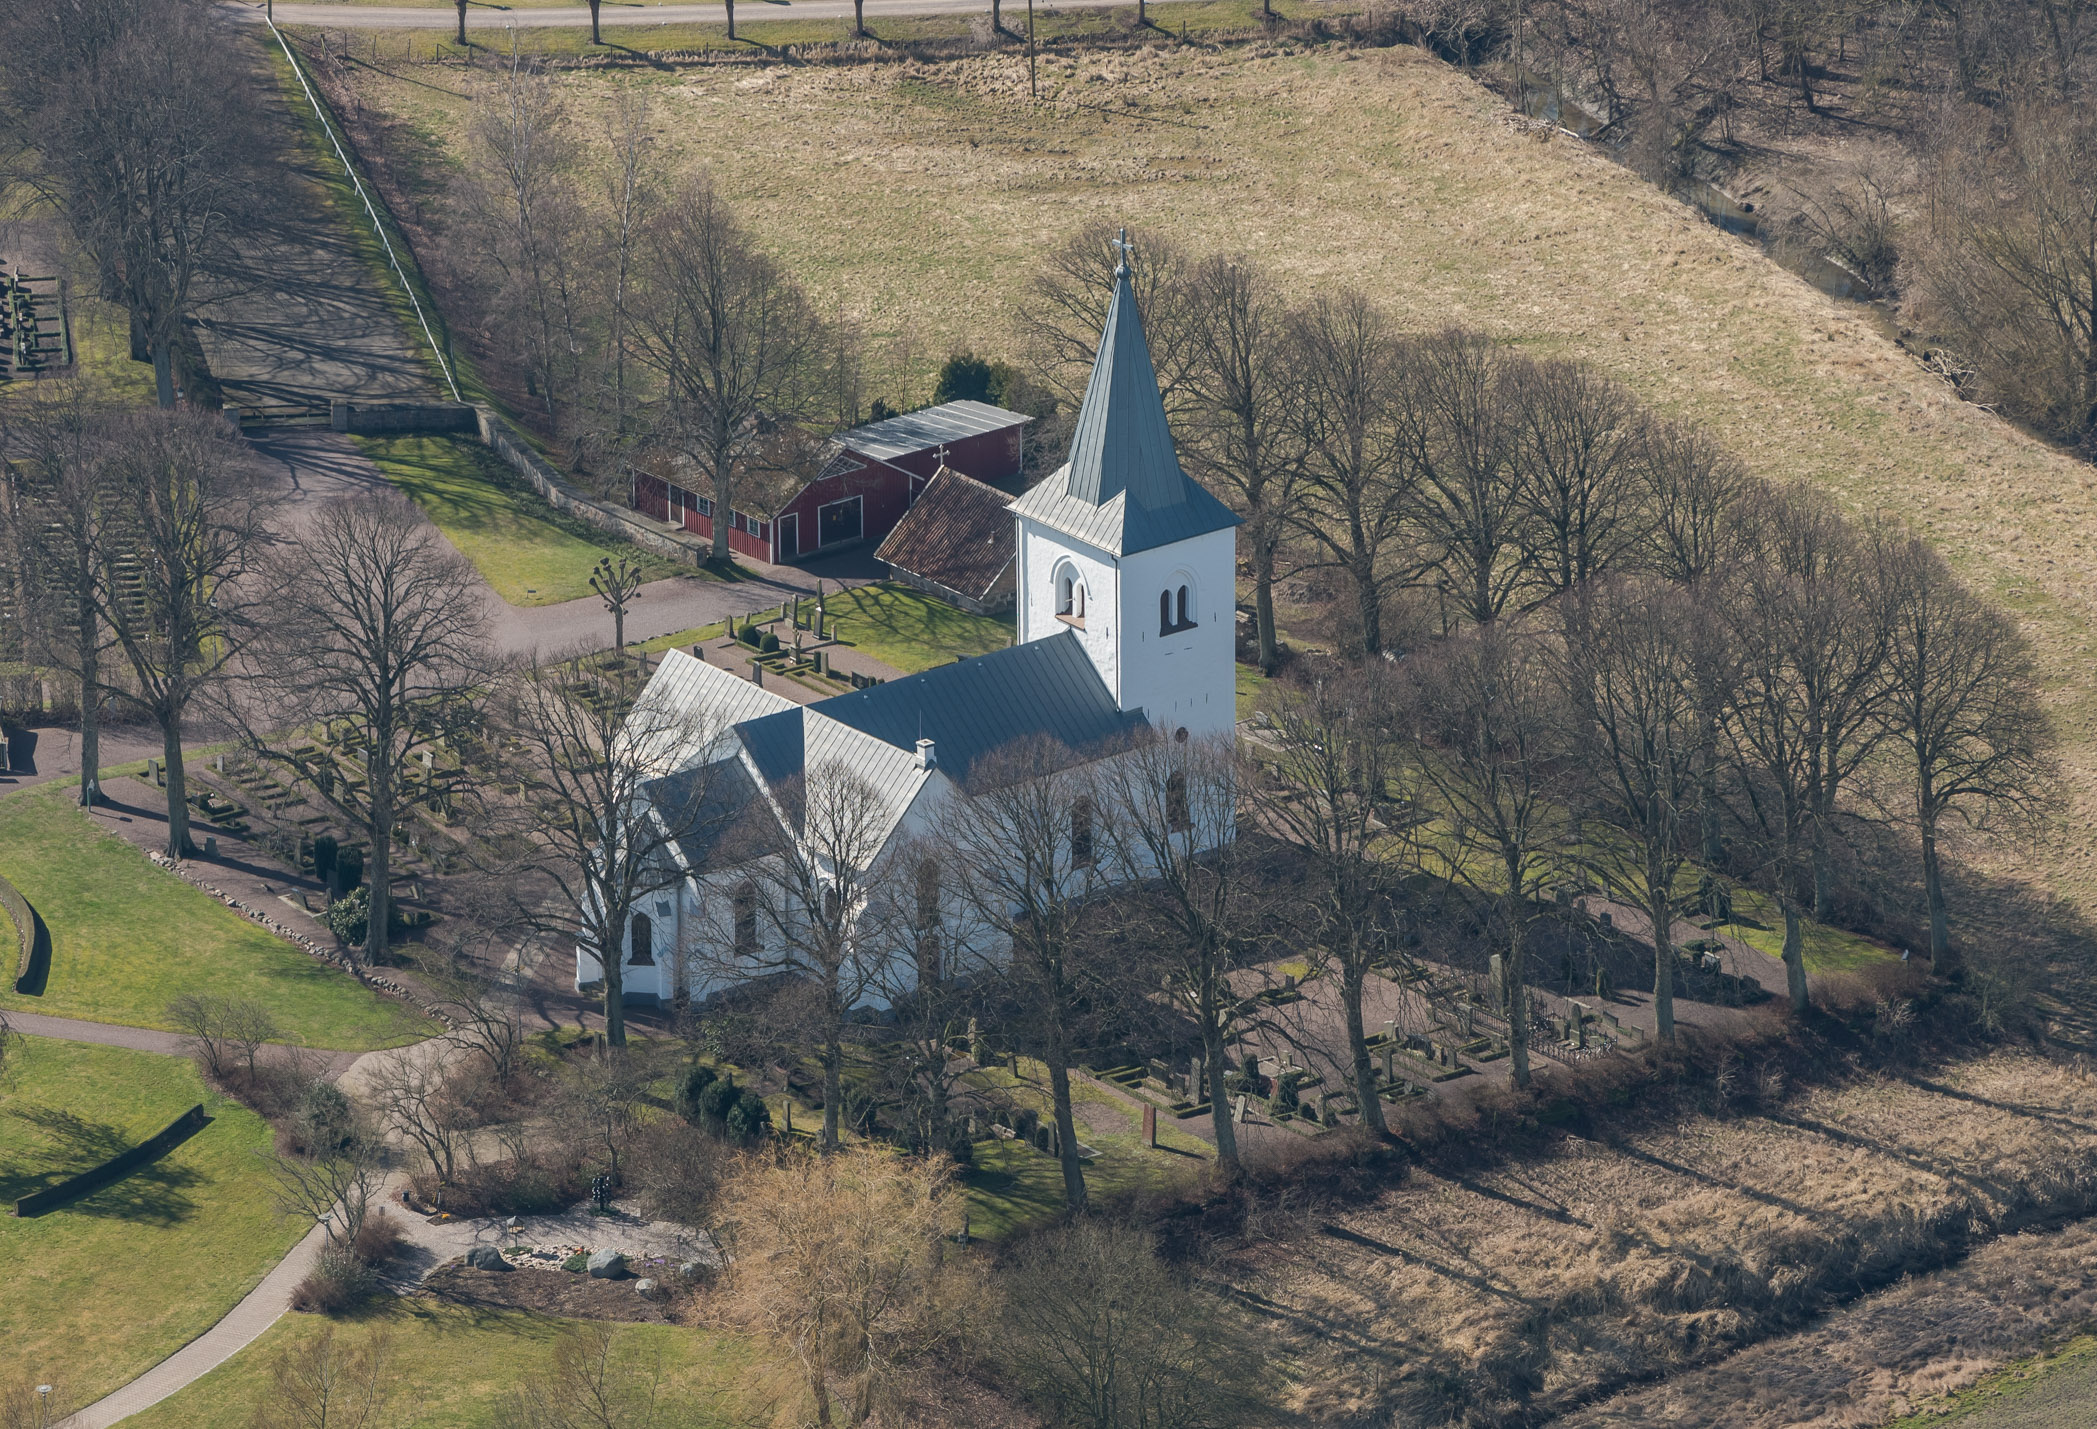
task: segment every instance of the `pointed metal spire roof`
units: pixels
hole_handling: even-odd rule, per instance
[[[1125,231],[1117,243],[1124,257],[1115,269],[1113,294],[1094,365],[1076,422],[1069,458],[1060,479],[1053,476],[1015,503],[1014,510],[1126,554],[1238,524],[1238,518],[1202,486],[1188,478],[1178,462],[1138,305],[1130,283],[1126,257],[1130,250]],[[1102,532],[1102,517],[1119,530]]]

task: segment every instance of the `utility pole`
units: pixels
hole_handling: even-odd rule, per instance
[[[1027,17],[1027,30],[1030,94],[1033,100],[1038,101],[1038,85],[1036,75],[1036,55],[1034,17],[1034,0],[1028,0]]]

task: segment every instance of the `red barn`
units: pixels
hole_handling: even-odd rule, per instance
[[[767,512],[730,511],[728,543],[734,553],[769,563],[786,563],[888,536],[942,464],[991,485],[1013,483],[1023,468],[1023,428],[1032,418],[983,403],[964,399],[857,427],[836,437],[832,454],[817,476]],[[632,506],[658,520],[704,537],[713,535],[713,503],[703,495],[637,469],[633,475]]]

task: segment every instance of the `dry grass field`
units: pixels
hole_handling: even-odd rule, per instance
[[[1081,224],[1103,218],[1160,229],[1197,251],[1241,248],[1272,264],[1300,295],[1339,283],[1362,284],[1419,327],[1467,323],[1536,351],[1579,356],[1622,379],[1658,409],[1705,425],[1765,476],[1821,482],[1857,509],[1897,512],[1938,543],[1975,583],[2021,614],[2044,654],[2067,745],[2074,830],[2097,813],[2097,694],[2088,675],[2096,604],[2097,474],[1956,398],[1853,307],[1828,298],[1581,143],[1527,126],[1473,79],[1415,49],[1160,44],[1144,49],[1043,56],[1044,103],[1028,102],[1024,57],[1006,53],[945,62],[578,72],[564,81],[586,144],[613,85],[646,85],[658,99],[657,143],[665,167],[705,163],[767,244],[831,307],[857,319],[889,373],[890,400],[924,399],[933,365],[955,348],[1018,355],[1010,319],[1042,254]],[[455,66],[344,70],[364,117],[358,127],[413,210],[441,232],[444,187],[457,165],[469,77]],[[2097,852],[2080,836],[2000,856],[1999,871],[2097,907]]]
[[[1421,1171],[1367,1205],[1279,1211],[1257,1221],[1230,1275],[1244,1302],[1269,1325],[1308,1415],[1323,1422],[1434,1423],[1458,1405],[1475,1425],[1536,1423],[1583,1407],[1603,1393],[1721,1357],[1871,1288],[1953,1259],[1970,1243],[2097,1207],[2097,1080],[2048,1062],[2008,1053],[1928,1077],[1870,1079],[1726,1116],[1690,1111],[1661,1129],[1591,1141],[1568,1134],[1558,1155],[1517,1167],[1437,1174]],[[1977,1258],[1855,1324],[1823,1323],[1818,1353],[1792,1342],[1792,1371],[1759,1390],[1768,1414],[1678,1419],[1676,1413],[1755,1401],[1756,1362],[1743,1355],[1614,1411],[1577,1414],[1568,1423],[1878,1424],[1918,1398],[1956,1388],[2097,1311],[2087,1273],[2091,1235],[2081,1227],[2060,1236],[2011,1237],[2003,1264]]]

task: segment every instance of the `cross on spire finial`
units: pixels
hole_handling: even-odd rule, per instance
[[[1110,241],[1112,246],[1119,252],[1114,277],[1119,278],[1127,275],[1135,253],[1135,245],[1127,238],[1127,231],[1125,227],[1120,229],[1118,237]]]

